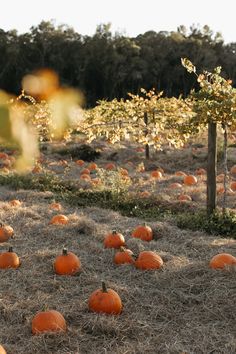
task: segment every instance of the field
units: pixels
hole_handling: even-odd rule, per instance
[[[232,237],[223,238],[218,235],[210,235],[200,231],[183,230],[178,228],[174,219],[168,213],[164,216],[143,218],[141,213],[135,217],[110,209],[104,209],[91,202],[89,206],[72,203],[50,190],[41,191],[22,188],[15,190],[6,183],[0,187],[0,222],[13,226],[15,233],[14,238],[0,245],[2,252],[12,246],[21,259],[20,269],[1,270],[0,313],[0,339],[8,354],[85,354],[89,353],[134,354],[149,353],[172,354],[232,354],[236,352],[236,327],[235,296],[236,286],[235,269],[213,270],[209,268],[209,261],[215,254],[224,252],[236,255],[236,240]],[[153,154],[149,163],[144,160],[144,152],[131,145],[108,145],[103,142],[97,142],[92,146],[102,153],[95,161],[101,171],[91,172],[93,183],[80,178],[82,169],[89,166],[89,161],[80,167],[66,150],[69,146],[55,145],[47,147],[41,155],[40,168],[30,175],[34,178],[51,174],[63,181],[72,181],[73,185],[86,191],[104,191],[108,186],[117,192],[127,193],[138,200],[150,198],[140,193],[147,191],[151,199],[179,210],[197,210],[205,205],[206,175],[199,175],[197,186],[184,186],[182,177],[174,173],[180,170],[193,175],[198,168],[206,168],[206,148],[204,144],[190,145],[180,150],[167,150]],[[136,254],[143,250],[154,250],[165,260],[161,270],[141,271],[130,265],[115,266],[113,262],[114,250],[103,248],[104,236],[114,228],[125,236],[127,246]],[[102,279],[121,296],[124,311],[117,317],[92,313],[88,310],[88,298],[93,291],[101,286]],[[47,334],[32,336],[31,331],[31,321],[36,312],[53,308],[64,314],[68,327],[66,334]],[[76,276],[60,276],[53,273],[53,262],[64,246],[79,256],[83,270]],[[131,237],[132,229],[146,221],[152,227],[155,237],[150,243]],[[55,213],[49,206],[54,199],[62,203],[62,213],[69,217],[68,225],[50,225],[49,221]],[[235,192],[230,190],[227,203],[231,210],[235,210]],[[162,168],[161,180],[150,179],[150,172]],[[181,202],[177,197],[182,193],[190,195],[193,201]],[[233,147],[229,152],[229,167],[235,164]],[[13,208],[8,202],[13,199],[19,199],[23,204]],[[106,171],[107,162],[115,162],[115,171]],[[8,165],[10,172],[3,168],[2,175],[10,179],[11,171]],[[122,169],[128,170],[128,178],[120,177]],[[181,187],[175,189],[169,186],[173,183],[180,183]],[[218,193],[219,205],[222,205],[222,194]],[[219,177],[218,188],[223,185]],[[219,164],[219,175],[223,166]],[[234,176],[230,176],[230,182],[234,181]]]

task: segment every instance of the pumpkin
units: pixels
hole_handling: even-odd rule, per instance
[[[9,248],[8,252],[4,252],[0,254],[0,269],[14,268],[18,268],[20,265],[20,260],[16,253],[14,252],[12,247],[9,247]]]
[[[62,210],[62,205],[60,203],[56,202],[52,202],[49,206],[49,208],[53,210],[60,211]]]
[[[194,175],[186,175],[184,178],[184,184],[190,186],[197,184],[198,180],[197,179]]]
[[[206,175],[207,172],[206,171],[204,168],[198,168],[197,170],[196,168],[195,174],[200,176],[205,175]]]
[[[117,315],[121,313],[122,309],[122,302],[120,297],[117,292],[112,289],[108,289],[105,284],[106,283],[102,282],[102,289],[98,289],[96,290],[90,295],[88,303],[89,310],[95,312],[99,313],[103,313]]]
[[[236,165],[233,165],[230,170],[231,175],[232,174],[236,174]]]
[[[116,169],[116,165],[113,163],[108,163],[105,165],[105,169],[108,170],[115,170]]]
[[[137,268],[142,270],[157,269],[158,269],[162,267],[163,265],[163,261],[161,257],[156,253],[152,251],[141,251],[139,255],[135,262],[136,269]]]
[[[7,353],[1,344],[0,346],[0,354],[7,354]]]
[[[232,256],[231,254],[225,253],[221,253],[216,255],[211,259],[209,264],[210,268],[217,269],[222,269],[226,267],[224,266],[229,266],[236,265],[236,257]]]
[[[114,263],[118,265],[123,264],[132,264],[134,263],[134,259],[132,258],[133,254],[133,252],[129,249],[123,248],[125,247],[120,247],[120,250],[116,252],[113,259]]]
[[[22,202],[20,200],[14,199],[10,201],[9,200],[9,204],[14,207],[16,207],[21,206]]]
[[[0,242],[4,242],[8,241],[9,238],[13,237],[14,231],[12,227],[8,225],[3,225],[1,222],[0,225]]]
[[[59,312],[55,310],[48,310],[50,311],[39,312],[33,317],[32,322],[31,328],[33,334],[39,334],[43,332],[65,332],[67,327],[66,322],[62,314]]]
[[[53,216],[49,223],[50,224],[68,224],[69,220],[68,217],[62,214],[58,214],[58,215]]]
[[[2,152],[0,152],[0,159],[8,159],[9,157],[10,156],[6,153]]]
[[[190,196],[186,194],[181,194],[178,196],[178,200],[181,201],[192,201],[192,200],[191,196]]]
[[[84,168],[81,172],[81,175],[89,175],[90,174],[90,170],[88,168]]]
[[[86,174],[81,174],[80,177],[80,179],[86,181],[91,182],[91,178],[90,175]]]
[[[80,166],[82,166],[86,163],[82,160],[80,159],[78,160],[76,160],[75,163]]]
[[[186,175],[186,173],[182,171],[176,171],[175,174],[176,176],[180,176],[185,177]]]
[[[151,173],[151,178],[156,179],[161,179],[163,176],[161,171],[157,170],[153,171]]]
[[[140,225],[135,228],[132,233],[131,236],[135,238],[138,238],[144,241],[151,241],[153,238],[153,232],[150,226],[149,226],[145,224],[144,225]]]
[[[151,195],[152,194],[148,191],[147,190],[140,192],[139,195],[141,198],[149,198]]]
[[[120,171],[121,176],[128,177],[129,175],[129,173],[127,169],[123,168],[121,168]]]
[[[169,189],[178,189],[182,188],[182,185],[180,183],[175,182],[173,183],[172,183],[169,185]]]
[[[105,248],[120,248],[120,247],[125,245],[125,240],[124,236],[120,233],[119,233],[115,230],[111,231],[113,232],[107,234],[104,239],[104,244]]]
[[[97,170],[98,167],[96,163],[92,162],[94,163],[90,163],[88,166],[88,168],[90,171]]]
[[[81,263],[79,259],[74,253],[70,252],[68,252],[66,248],[63,248],[62,255],[57,256],[54,263],[54,270],[56,274],[61,275],[73,275],[77,273],[79,271],[81,267]]]
[[[232,181],[234,182],[231,182],[230,187],[232,191],[236,191],[236,181]]]

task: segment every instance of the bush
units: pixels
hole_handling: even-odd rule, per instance
[[[183,229],[190,229],[194,231],[201,230],[206,232],[210,234],[219,235],[235,238],[236,240],[236,214],[231,211],[227,211],[223,213],[217,210],[210,216],[204,211],[197,212],[193,214],[192,213],[182,214],[176,216],[177,226]]]

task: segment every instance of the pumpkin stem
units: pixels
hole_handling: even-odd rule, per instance
[[[120,249],[121,252],[124,252],[126,250],[124,246],[121,246]]]
[[[112,229],[112,235],[118,234],[117,233],[116,229],[115,228],[113,231]]]
[[[10,245],[8,252],[12,253],[13,251],[13,247],[11,246]]]
[[[107,288],[105,283],[106,282],[102,281],[102,292],[107,292]]]
[[[67,248],[64,247],[62,251],[62,254],[66,256],[68,253],[68,252]]]

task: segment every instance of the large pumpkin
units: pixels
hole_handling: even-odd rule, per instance
[[[135,228],[132,233],[131,236],[135,238],[138,238],[144,241],[151,241],[153,238],[153,233],[152,228],[145,224],[144,225],[140,225]]]
[[[120,248],[120,247],[125,245],[125,240],[124,236],[120,233],[119,233],[115,230],[114,230],[110,233],[109,233],[105,236],[104,243],[105,248]]]
[[[34,334],[39,334],[43,332],[62,332],[66,331],[67,325],[66,327],[66,322],[63,316],[60,312],[54,310],[50,310],[48,311],[40,312],[35,315],[32,321],[32,325],[31,326],[33,335]]]
[[[89,309],[91,311],[101,313],[112,314],[117,315],[121,313],[122,309],[122,302],[117,292],[112,289],[111,289],[106,288],[106,286],[104,282],[102,282],[102,289],[98,289],[96,290],[90,295],[88,303]]]
[[[54,270],[56,274],[61,275],[73,275],[77,273],[80,269],[81,268],[81,264],[80,260],[74,253],[70,252],[68,252],[66,248],[63,248],[62,254],[56,257],[54,264]]]
[[[143,270],[158,269],[162,267],[163,265],[163,261],[161,257],[156,253],[152,251],[141,251],[139,255],[135,262],[136,269],[137,268]]]
[[[20,260],[16,253],[14,252],[12,247],[9,247],[9,248],[8,252],[4,252],[1,254],[0,255],[0,269],[14,268],[18,268],[20,265]]]
[[[225,253],[221,253],[216,255],[211,259],[209,264],[210,268],[217,269],[223,269],[228,266],[231,266],[236,265],[236,257],[232,256],[231,254]]]
[[[186,175],[184,178],[184,184],[190,186],[197,184],[198,181],[196,176],[192,175]]]

